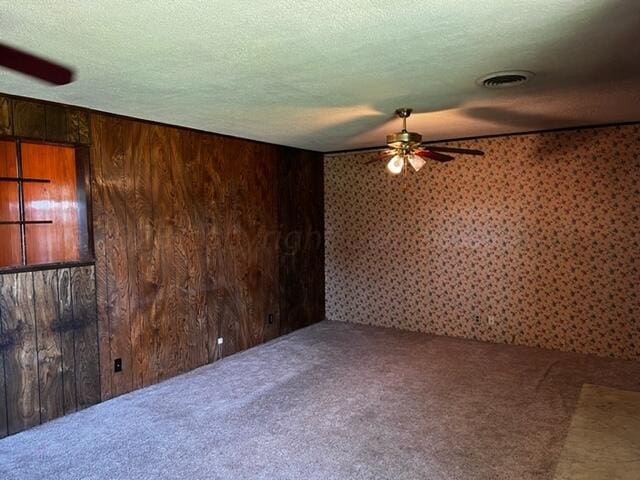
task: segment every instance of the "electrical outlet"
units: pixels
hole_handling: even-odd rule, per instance
[[[274,317],[273,313],[269,313],[268,316],[268,320],[267,320],[269,325],[272,325],[274,322]]]
[[[120,358],[118,358],[114,360],[114,372],[122,372],[122,359]]]
[[[477,323],[481,323],[480,322],[481,319],[479,315],[475,315],[474,317],[474,321]]]
[[[223,343],[223,337],[219,337],[218,339],[217,337],[217,343],[218,345],[222,345]]]

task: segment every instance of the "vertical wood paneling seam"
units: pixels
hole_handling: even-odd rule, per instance
[[[105,301],[107,302],[105,314],[105,319],[107,322],[109,359],[113,364],[112,350],[111,312],[108,304],[109,296],[109,285],[107,257],[107,241],[108,235],[106,235],[106,216],[104,212],[104,204],[105,192],[103,164],[104,163],[103,144],[100,144],[100,148],[97,152],[101,157],[99,166],[101,186],[101,199],[100,199],[102,211],[102,226],[104,249],[104,256],[103,263],[105,270],[104,288],[105,292]],[[110,377],[110,393],[113,397],[113,374],[111,365],[108,366]],[[73,312],[73,291],[70,292],[71,298],[72,318],[76,321]],[[74,333],[74,364],[77,372],[76,356],[75,347],[75,331]],[[101,133],[105,133],[101,130],[105,129],[104,119],[101,117],[100,122]],[[76,396],[76,404],[77,402],[77,373],[74,380]],[[96,289],[97,287],[97,274],[96,277]],[[101,396],[102,398],[102,389]]]
[[[95,307],[96,334],[98,362],[98,375],[99,403],[103,401],[102,394],[102,380],[100,360],[100,330],[98,325],[99,319],[97,304],[97,272],[94,264],[94,298],[96,302]],[[73,331],[73,335],[74,365],[74,369],[76,369],[76,361],[75,348],[76,342],[75,335],[75,331]],[[76,389],[76,409],[77,407],[77,387]],[[74,375],[77,379],[77,376],[74,372]],[[91,128],[91,125],[88,127]],[[91,116],[90,119],[91,122]],[[73,305],[72,308],[73,311]]]
[[[97,266],[94,262],[94,298],[96,301],[96,310],[95,314],[96,326],[96,336],[98,348],[97,350],[98,360],[98,385],[100,402],[103,401],[102,378],[102,367],[100,364],[100,329],[98,324],[100,320],[97,304],[98,278]],[[94,178],[93,174],[94,162],[92,155],[95,151],[93,147],[93,138],[92,136],[88,151],[89,159],[87,163],[87,167],[89,171],[89,187],[91,191],[90,199],[92,203],[95,201],[93,189],[94,184],[92,180]],[[75,329],[72,333],[74,369],[74,377],[76,377],[76,364],[75,345]],[[87,113],[88,129],[91,135],[92,129],[93,115]],[[91,205],[91,215],[90,219],[92,223],[95,222],[93,205]],[[91,238],[93,243],[92,248],[95,258],[95,237],[92,233]],[[76,390],[76,410],[77,408],[77,388]],[[78,139],[79,137],[79,126],[78,128]],[[68,114],[65,109],[65,116]],[[63,392],[64,390],[64,382],[63,384]],[[110,327],[109,334],[110,336]],[[73,312],[73,304],[72,309]]]
[[[132,331],[131,298],[131,288],[129,268],[129,236],[128,231],[129,225],[129,208],[125,209],[125,216],[123,220],[124,226],[125,262],[127,269],[127,283],[126,296],[127,312],[129,327],[129,343],[130,347],[129,356],[131,360],[127,368],[133,370],[133,354]],[[127,130],[124,120],[121,126],[121,130],[119,150],[122,152],[122,166],[120,180],[121,185],[124,189],[123,195],[125,202],[128,200],[127,183],[127,173],[126,164],[127,166],[125,134]],[[134,390],[133,372],[131,370],[129,391]]]
[[[61,369],[60,372],[61,378],[62,410],[64,416],[66,413],[64,408],[65,404],[65,398],[64,379],[65,375],[64,368],[63,343],[63,337],[62,328],[57,332],[60,340]],[[62,316],[60,310],[60,304],[59,281],[59,269],[56,269],[54,274],[56,289],[56,303],[55,307],[56,311],[56,321],[60,322]]]
[[[76,355],[75,327],[73,330],[73,347],[74,369],[74,390],[76,401],[76,409],[79,409],[78,393],[78,389],[77,385],[78,381],[78,366],[76,360],[77,356]],[[72,287],[73,279],[73,272],[71,268],[69,270],[69,286],[70,306],[70,310],[72,322],[73,325],[76,325],[75,311],[74,302],[74,288]]]
[[[131,208],[127,208],[125,215],[125,234],[126,254],[127,276],[128,283],[127,296],[129,323],[129,335],[130,339],[129,343],[131,347],[130,355],[131,361],[129,367],[132,370],[131,375],[131,390],[136,389],[134,380],[133,369],[133,365],[135,361],[133,338],[132,332],[133,326],[132,318],[137,312],[137,304],[135,307],[136,309],[133,315],[131,306],[132,288],[130,265],[129,225]],[[130,193],[133,192],[134,200],[129,206],[135,205],[135,168],[131,168],[133,172],[127,172],[127,164],[132,165],[133,158],[127,163],[126,155],[123,159],[123,183],[125,187],[125,200],[131,200]],[[126,179],[127,173],[132,174],[132,190],[127,192],[129,185]],[[133,232],[133,251],[137,252],[136,228]],[[122,148],[123,156],[127,154],[124,138],[124,129],[122,139],[123,143]],[[127,130],[129,135],[132,133],[131,125]],[[127,155],[134,156],[130,150]],[[136,276],[136,291],[137,289],[137,274]],[[129,138],[129,142],[133,142],[132,138]]]
[[[41,396],[40,368],[39,355],[38,328],[37,322],[36,295],[34,276],[34,274],[30,273],[31,282],[32,286],[32,302],[34,325],[35,352],[36,358],[36,375],[38,386],[38,413],[39,423],[42,424],[42,420],[41,403],[42,405]]]
[[[71,344],[73,348],[73,396],[75,399],[76,411],[78,408],[78,364],[76,361],[76,332],[75,328],[71,330]],[[73,311],[73,278],[71,272],[73,271],[69,268],[69,306],[71,314],[71,321],[74,326],[76,321],[75,315]],[[109,333],[109,342],[111,342],[111,333]],[[98,352],[98,360],[100,355]],[[111,329],[108,330],[111,332]]]
[[[156,232],[157,224],[155,221],[155,205],[151,184],[150,185],[150,196],[149,194],[151,211],[150,220],[152,223],[152,230],[153,240],[156,241]],[[146,148],[149,153],[150,181],[152,181],[152,170],[154,167],[154,163],[152,157],[152,138],[153,140],[152,130],[150,129],[147,138],[147,143]],[[149,373],[148,363],[146,368],[143,368],[142,377],[143,386],[146,385],[145,373]],[[139,278],[140,274],[140,270],[139,268],[136,276],[138,279],[138,284],[140,284]],[[148,322],[144,322],[147,324],[143,327],[142,331],[145,332],[148,326]],[[146,321],[150,317],[144,317]],[[150,354],[146,351],[146,355]]]
[[[171,204],[171,219],[173,238],[171,243],[173,260],[173,283],[175,316],[174,321],[177,328],[175,330],[175,348],[174,355],[176,360],[173,375],[182,373],[181,368],[181,363],[184,359],[178,358],[181,351],[181,346],[184,324],[180,325],[178,321],[178,298],[180,298],[178,275],[177,269],[176,240],[177,221],[176,206],[178,193],[175,192],[180,188],[176,185],[175,171],[172,165],[175,160],[174,155],[175,151],[170,141],[169,148],[170,155],[168,171],[170,176],[174,194],[173,200]],[[182,135],[178,135],[180,147],[183,143]],[[180,231],[181,237],[179,241],[185,241]],[[177,161],[183,160],[179,158]]]
[[[8,401],[8,397],[6,385],[7,385],[6,364],[6,359],[4,349],[0,352],[2,356],[2,373],[3,377],[2,379],[4,387],[4,397],[6,429],[5,433],[6,434],[2,435],[0,431],[0,437],[6,435],[8,435],[9,431],[9,422]],[[2,306],[0,303],[0,336],[3,332],[2,311]],[[12,105],[10,108],[12,109]]]

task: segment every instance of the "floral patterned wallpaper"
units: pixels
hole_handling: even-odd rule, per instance
[[[421,171],[395,177],[386,173],[383,162],[365,165],[376,153],[337,154],[325,156],[326,318],[446,335],[640,360],[640,124],[450,142],[452,146],[483,149],[485,157],[461,156],[446,164],[430,161]]]

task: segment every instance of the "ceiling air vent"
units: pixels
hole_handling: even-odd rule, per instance
[[[533,72],[523,71],[504,71],[500,72],[496,72],[482,77],[476,81],[477,84],[491,89],[508,88],[522,85],[529,81],[533,76]]]

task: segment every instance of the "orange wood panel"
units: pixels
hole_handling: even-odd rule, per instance
[[[0,267],[19,265],[21,261],[20,230],[18,225],[0,225],[0,237],[1,241],[0,256]],[[18,183],[8,182],[0,182],[0,221],[15,221],[19,220],[18,188]],[[0,176],[7,177],[17,177],[16,149],[15,141],[6,141],[4,140],[0,142]]]
[[[0,268],[12,266],[16,266],[21,264],[20,230],[19,225],[0,225],[0,237],[1,241],[0,254]]]
[[[0,176],[15,177],[17,173],[16,154],[16,146],[14,141],[6,140],[0,140]]]
[[[34,264],[81,260],[79,252],[79,232],[76,165],[74,148],[32,143],[23,143],[21,147],[23,176],[29,178],[41,178],[50,179],[51,183],[25,183],[23,187],[25,204],[25,221],[52,220],[52,224],[35,224],[26,225],[25,234],[27,263]]]

